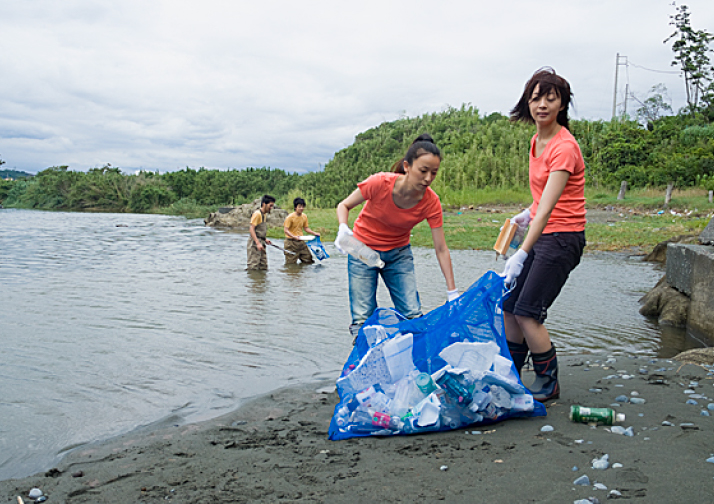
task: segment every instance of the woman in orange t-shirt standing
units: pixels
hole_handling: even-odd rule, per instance
[[[505,282],[514,288],[503,304],[506,336],[513,360],[519,373],[530,350],[536,378],[530,389],[535,399],[543,401],[559,397],[558,370],[556,350],[544,325],[548,309],[559,294],[571,271],[579,264],[585,244],[584,160],[577,142],[569,131],[568,109],[572,94],[568,82],[548,67],[536,72],[527,83],[518,103],[511,112],[511,120],[536,124],[536,132],[531,141],[529,160],[529,177],[533,204],[513,219],[521,225],[530,225],[530,229],[521,247],[507,262],[504,270]]]
[[[358,188],[336,206],[339,230],[335,245],[340,252],[344,254],[339,241],[348,235],[352,235],[367,246],[377,251],[385,264],[382,268],[369,266],[352,256],[348,258],[349,293],[352,322],[350,326],[350,334],[356,338],[359,329],[377,307],[376,292],[380,274],[388,289],[396,310],[409,319],[422,316],[410,243],[410,234],[413,226],[426,219],[430,227],[437,259],[446,282],[448,300],[458,297],[449,250],[446,244],[443,228],[443,217],[439,196],[429,187],[437,175],[442,155],[429,134],[423,134],[414,141],[403,158],[393,166],[393,173],[377,173],[358,184]],[[354,230],[350,230],[348,223],[349,210],[366,201],[354,224]]]

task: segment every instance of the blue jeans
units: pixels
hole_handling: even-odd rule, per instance
[[[383,252],[378,251],[382,260],[385,264],[384,268],[370,267],[358,259],[348,256],[349,293],[352,321],[351,332],[356,335],[356,330],[370,317],[377,307],[377,301],[376,297],[378,282],[380,274],[388,289],[393,303],[396,310],[409,319],[422,316],[421,306],[416,284],[413,256],[410,245]]]

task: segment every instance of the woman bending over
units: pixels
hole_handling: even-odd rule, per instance
[[[380,274],[388,289],[396,310],[409,319],[422,316],[421,305],[417,289],[413,259],[410,244],[410,234],[414,226],[424,220],[429,223],[437,259],[446,282],[448,301],[458,297],[449,250],[445,242],[441,204],[438,195],[429,187],[438,173],[442,155],[429,134],[423,134],[414,141],[403,158],[393,166],[393,173],[377,173],[358,184],[357,188],[337,206],[339,230],[335,245],[342,254],[346,253],[340,247],[340,240],[351,234],[360,241],[378,252],[385,265],[381,268],[369,266],[350,255],[348,259],[349,296],[352,319],[349,332],[355,337],[363,324],[377,307],[376,291]],[[366,201],[354,224],[353,232],[348,226],[349,210]]]

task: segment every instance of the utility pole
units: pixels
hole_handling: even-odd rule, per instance
[[[627,56],[621,56],[617,52],[616,59],[616,65],[615,80],[613,96],[612,119],[616,118],[617,95],[618,83],[618,73],[620,65],[627,65]],[[624,58],[625,62],[620,64],[620,58]]]

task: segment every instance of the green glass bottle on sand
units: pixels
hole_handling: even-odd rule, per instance
[[[616,413],[612,408],[594,408],[572,405],[570,411],[569,420],[584,423],[601,423],[607,425],[612,425],[617,422],[625,422],[625,413]]]

